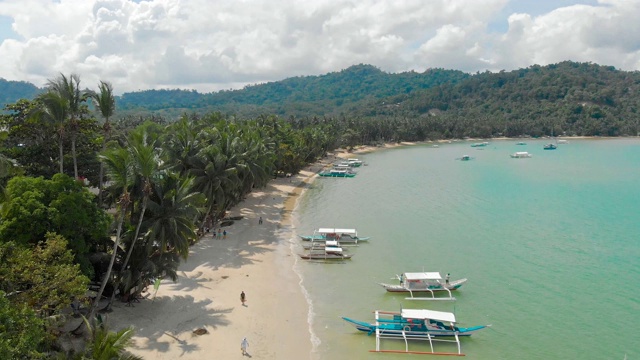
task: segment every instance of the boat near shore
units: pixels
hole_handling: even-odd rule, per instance
[[[439,272],[406,272],[395,277],[399,280],[399,284],[378,283],[389,292],[397,292],[409,294],[411,296],[406,298],[408,300],[455,300],[451,292],[459,289],[467,280],[466,278],[450,281],[448,273],[444,280]],[[447,293],[448,297],[436,297],[434,293]],[[428,294],[428,297],[420,296],[414,296],[417,294]]]
[[[343,248],[336,245],[331,245],[327,244],[322,247],[313,248],[309,249],[307,253],[301,254],[300,255],[301,258],[307,260],[321,260],[325,261],[342,260],[350,259],[354,255],[350,254],[345,254]]]
[[[468,327],[460,327],[456,325],[456,318],[453,313],[423,309],[403,309],[399,312],[375,311],[375,322],[371,323],[352,319],[347,317],[342,317],[345,321],[354,326],[357,330],[370,334],[376,334],[376,347],[375,352],[387,352],[440,355],[464,355],[461,351],[460,337],[469,336],[492,325],[483,325]],[[381,339],[394,339],[403,340],[405,344],[405,350],[381,350]],[[431,352],[409,350],[409,340],[429,341]],[[457,352],[435,352],[434,343],[442,342],[455,343],[457,347]]]
[[[360,237],[356,229],[332,228],[317,228],[312,235],[300,235],[301,239],[305,241],[315,241],[336,240],[343,244],[356,244],[363,241],[368,241],[371,237]]]

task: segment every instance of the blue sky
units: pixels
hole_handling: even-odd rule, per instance
[[[10,80],[28,81],[40,86],[60,73],[77,73],[87,87],[96,86],[100,80],[112,82],[116,93],[149,89],[172,88],[195,89],[202,92],[241,88],[246,85],[279,80],[294,76],[317,75],[341,70],[355,64],[371,64],[386,72],[423,71],[429,68],[458,69],[466,72],[512,70],[537,64],[544,65],[567,60],[611,65],[622,70],[640,70],[640,0],[422,0],[149,0],[0,0],[0,77]]]

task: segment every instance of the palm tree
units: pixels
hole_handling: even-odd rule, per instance
[[[132,172],[133,166],[131,156],[127,149],[121,148],[117,148],[100,155],[101,160],[105,162],[111,179],[117,187],[123,189],[118,202],[118,211],[116,227],[116,236],[110,261],[95,300],[91,306],[89,313],[89,320],[93,321],[96,309],[106,286],[109,281],[115,260],[119,247],[122,229],[126,212],[131,200],[129,190],[132,180]]]
[[[69,106],[68,101],[65,97],[54,91],[48,91],[38,96],[37,99],[41,105],[30,115],[38,118],[41,120],[50,123],[55,127],[58,139],[59,157],[59,173],[64,173],[64,159],[63,144],[65,136],[65,124],[69,111]]]
[[[193,178],[185,178],[173,173],[166,173],[161,178],[148,202],[149,217],[145,221],[147,240],[152,246],[156,247],[156,254],[162,254],[168,252],[174,252],[186,259],[189,252],[189,245],[194,242],[197,238],[195,221],[201,213],[204,202],[204,196],[193,190]]]
[[[87,92],[80,90],[80,80],[79,76],[75,74],[71,74],[69,78],[62,74],[57,79],[47,81],[47,86],[49,90],[58,94],[62,97],[66,99],[68,107],[68,124],[71,130],[72,154],[74,169],[74,177],[78,179],[78,173],[76,151],[76,141],[79,124],[80,116],[82,109],[82,103],[86,101],[88,95]]]
[[[118,280],[115,288],[118,288],[123,274],[126,269],[133,250],[139,237],[140,231],[145,214],[149,198],[153,191],[152,186],[152,178],[156,175],[160,161],[156,154],[155,141],[149,139],[144,128],[140,128],[135,130],[130,134],[128,142],[129,146],[126,150],[130,153],[133,169],[134,182],[141,182],[142,198],[142,204],[135,232],[118,276]],[[108,310],[115,297],[115,291],[114,291],[109,302],[106,307]]]
[[[105,153],[107,144],[110,139],[111,130],[110,117],[115,113],[115,98],[113,94],[113,89],[111,84],[100,80],[99,93],[94,92],[90,93],[91,98],[96,108],[100,113],[104,119],[103,129],[104,135],[102,147],[102,152]],[[98,198],[99,204],[102,208],[103,200],[103,191],[104,169],[104,163],[100,162],[99,179],[99,191]]]
[[[103,324],[94,327],[89,324],[86,318],[84,320],[89,331],[89,342],[84,355],[81,359],[106,360],[137,360],[142,358],[131,354],[127,352],[126,348],[133,345],[133,341],[134,331],[132,327],[125,328],[116,332],[111,331]]]

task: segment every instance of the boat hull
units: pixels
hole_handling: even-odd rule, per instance
[[[389,292],[412,293],[429,293],[443,291],[443,292],[450,291],[454,291],[459,289],[467,280],[466,278],[452,281],[448,284],[436,285],[428,284],[417,284],[414,286],[408,287],[404,284],[392,284],[380,283],[381,286],[385,288]]]
[[[378,329],[381,335],[393,337],[404,337],[416,339],[427,339],[430,337],[446,337],[465,336],[470,336],[474,333],[487,327],[485,325],[466,328],[456,327],[451,327],[441,323],[427,326],[409,321],[409,319],[396,318],[379,322],[378,325],[343,317],[343,319],[360,331],[372,334]]]

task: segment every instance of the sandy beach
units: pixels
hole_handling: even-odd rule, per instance
[[[207,358],[226,359],[242,357],[241,342],[245,336],[249,343],[247,356],[256,359],[312,359],[312,344],[308,321],[309,308],[300,285],[302,279],[291,269],[297,259],[291,252],[291,242],[296,240],[289,224],[289,216],[301,194],[323,164],[318,163],[291,177],[272,180],[265,189],[259,189],[248,195],[244,201],[228,212],[229,217],[239,216],[243,218],[224,228],[227,232],[226,239],[214,239],[210,232],[191,248],[189,258],[179,266],[177,283],[167,279],[163,280],[155,296],[152,286],[140,302],[131,307],[119,302],[115,304],[114,311],[106,316],[107,324],[115,330],[131,325],[136,329],[135,344],[129,351],[146,359],[200,359]],[[240,295],[244,290],[247,300],[245,305],[241,304]],[[198,336],[193,332],[199,329],[206,329],[206,333]],[[264,223],[258,224],[261,216]]]

